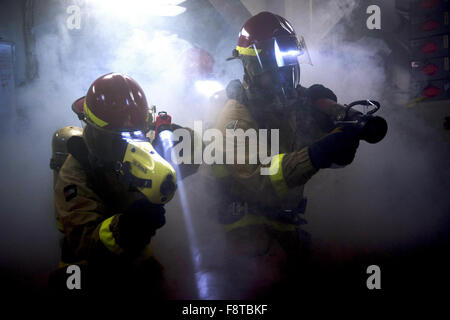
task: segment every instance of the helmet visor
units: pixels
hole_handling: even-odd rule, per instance
[[[311,64],[310,56],[306,46],[304,38],[300,36],[300,40],[295,36],[283,36],[279,37],[274,37],[254,44],[247,48],[236,48],[241,56],[250,56],[256,58],[254,63],[249,64],[250,69],[248,71],[252,76],[260,74],[264,72],[276,70],[283,67],[296,66],[300,64]]]

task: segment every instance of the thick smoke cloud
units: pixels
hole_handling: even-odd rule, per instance
[[[39,63],[39,75],[37,79],[17,89],[17,115],[3,129],[1,141],[2,155],[0,171],[2,199],[0,246],[1,268],[18,275],[29,277],[40,276],[56,267],[59,257],[58,233],[56,229],[53,212],[52,176],[49,166],[52,132],[66,125],[81,125],[69,108],[73,101],[83,95],[98,76],[113,71],[129,74],[141,84],[150,103],[174,116],[174,122],[187,125],[204,116],[195,99],[185,94],[190,85],[182,72],[182,53],[194,45],[173,32],[166,30],[160,18],[128,20],[112,15],[108,11],[92,8],[84,18],[81,31],[67,30],[65,5],[54,5],[51,23],[38,24],[35,30],[37,59]],[[305,34],[313,65],[302,65],[302,86],[321,83],[333,89],[343,104],[366,97],[381,101],[383,110],[379,113],[389,121],[389,134],[380,144],[372,145],[362,142],[354,163],[346,168],[337,170],[324,170],[316,175],[306,187],[309,204],[307,215],[309,226],[317,247],[385,250],[397,247],[412,247],[423,241],[431,241],[440,233],[446,233],[450,206],[448,200],[449,181],[448,146],[437,123],[430,125],[412,109],[406,109],[406,97],[398,98],[392,90],[392,79],[408,79],[406,75],[392,74],[388,60],[393,50],[383,40],[364,37],[354,43],[346,40],[347,28],[337,27],[329,37],[320,41],[307,41],[311,39],[322,39],[323,33],[309,31]],[[185,180],[197,240],[204,254],[192,250],[178,195],[167,207],[167,225],[159,231],[154,240],[155,251],[169,275],[169,285],[177,298],[198,298],[198,278],[196,259],[204,259],[199,263],[206,272],[224,260],[219,230],[209,213],[214,210],[208,199],[218,196],[206,188],[199,174]],[[228,34],[215,43],[216,73],[223,84],[241,76],[242,69],[238,61],[224,62],[236,42]],[[357,5],[351,1],[342,9],[347,17]],[[37,13],[51,10],[41,1]],[[322,17],[330,10],[324,5]],[[218,288],[226,286],[217,279]]]
[[[66,125],[82,126],[70,108],[74,100],[84,95],[92,82],[99,76],[112,71],[129,74],[140,83],[147,95],[148,102],[176,116],[174,121],[183,124],[183,112],[189,112],[180,103],[179,88],[184,88],[181,66],[182,53],[193,45],[174,34],[159,28],[153,28],[148,25],[131,25],[106,14],[101,10],[93,10],[87,15],[79,32],[67,29],[65,5],[40,2],[35,7],[35,14],[42,13],[34,19],[41,21],[35,28],[36,45],[35,52],[39,69],[38,78],[24,86],[17,88],[17,115],[4,126],[1,142],[3,153],[1,170],[2,182],[2,209],[1,222],[3,226],[1,234],[1,267],[13,274],[17,274],[19,282],[23,285],[29,280],[21,280],[23,276],[40,278],[44,274],[56,268],[59,258],[59,234],[56,228],[53,205],[52,174],[49,165],[51,154],[51,138],[54,131]],[[47,23],[42,22],[52,11],[58,13]],[[180,213],[171,224],[178,225],[183,222]],[[184,238],[179,247],[183,248]]]
[[[343,13],[343,19],[324,40],[314,43],[310,50],[313,66],[307,65],[302,66],[302,85],[307,86],[316,83],[321,83],[331,88],[336,94],[341,104],[367,98],[381,101],[382,108],[379,114],[387,119],[389,126],[388,136],[380,143],[373,146],[362,141],[355,160],[348,168],[336,170],[322,170],[307,185],[306,194],[310,199],[308,211],[309,228],[318,246],[355,250],[409,248],[425,243],[430,243],[448,232],[447,217],[450,207],[448,199],[450,169],[447,161],[449,153],[448,138],[442,127],[443,118],[434,117],[432,124],[423,117],[425,105],[407,107],[410,98],[408,94],[409,84],[408,55],[401,46],[408,36],[401,30],[384,32],[379,38],[369,38],[355,28],[355,20],[350,11]],[[393,7],[389,5],[389,11],[382,11],[391,18],[397,17]],[[429,113],[436,112],[439,104],[429,105]],[[308,38],[313,39],[321,34],[309,33]],[[328,16],[324,12],[322,20]]]
[[[3,164],[1,170],[2,180],[9,183],[2,183],[2,211],[1,222],[4,227],[1,234],[1,268],[5,270],[5,277],[14,273],[13,285],[29,286],[45,286],[45,276],[58,266],[61,234],[57,231],[54,217],[52,181],[53,177],[49,165],[51,154],[51,137],[56,130],[67,125],[82,126],[70,107],[74,100],[86,94],[91,83],[100,76],[113,71],[127,74],[137,80],[146,93],[148,102],[157,106],[157,111],[164,110],[173,116],[173,122],[192,127],[193,120],[201,120],[208,114],[205,110],[208,98],[193,91],[192,80],[183,70],[184,53],[194,45],[166,28],[173,18],[146,17],[144,12],[136,19],[131,19],[117,11],[108,10],[106,2],[100,9],[96,3],[81,2],[83,12],[80,30],[70,30],[67,26],[67,6],[74,3],[70,2],[63,3],[38,2],[34,10],[35,20],[34,33],[36,41],[35,53],[38,64],[38,77],[24,86],[17,88],[17,114],[10,122],[1,140],[2,148],[8,151],[2,159]],[[155,253],[165,267],[168,278],[167,285],[175,298],[198,297],[199,285],[194,281],[206,281],[198,278],[199,248],[193,248],[191,242],[197,241],[187,233],[179,195],[167,207],[167,224],[153,240]],[[225,37],[217,43],[217,51],[222,52],[213,70],[222,83],[239,77],[239,66],[226,64],[225,60],[232,48]],[[198,188],[203,187],[192,177],[186,181],[187,189],[196,184]],[[205,200],[205,196],[183,205],[191,205],[194,212],[200,211],[192,203]],[[206,229],[214,233],[212,221],[208,219]],[[191,31],[188,24],[183,31],[184,36],[188,36]],[[198,238],[197,242],[209,243],[209,239]],[[197,228],[206,227],[202,222]]]

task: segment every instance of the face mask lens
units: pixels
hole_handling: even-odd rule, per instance
[[[254,45],[255,49],[255,54],[260,66],[262,72],[278,68],[295,65],[299,63],[298,59],[304,52],[298,40],[295,36],[284,36],[265,40],[258,44],[259,53],[257,50],[257,46]]]
[[[309,56],[304,45],[304,41],[302,37],[300,41],[294,36],[284,36],[266,40],[252,46],[249,50],[250,54],[242,57],[246,70],[250,77],[258,76],[264,73],[278,71],[283,68],[289,68],[291,71],[293,67],[299,69],[300,59],[305,56]]]

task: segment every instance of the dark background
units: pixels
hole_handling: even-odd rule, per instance
[[[448,283],[448,260],[450,228],[449,131],[444,129],[444,118],[449,115],[450,100],[418,103],[408,107],[415,94],[410,83],[410,1],[321,1],[310,6],[310,1],[238,1],[188,0],[180,4],[187,11],[175,17],[167,17],[138,15],[134,18],[119,17],[94,5],[95,1],[0,0],[0,40],[14,43],[13,81],[8,84],[11,93],[2,92],[0,139],[1,156],[0,173],[0,282],[8,288],[25,292],[45,292],[46,278],[57,265],[59,257],[59,237],[53,216],[52,173],[48,166],[51,153],[51,134],[59,128],[68,125],[81,125],[69,108],[73,101],[84,94],[92,81],[102,74],[113,71],[128,73],[142,85],[151,103],[162,106],[173,115],[174,121],[183,124],[192,115],[182,96],[174,94],[184,85],[178,69],[183,50],[193,45],[205,48],[216,58],[215,70],[222,83],[241,77],[242,70],[237,62],[224,62],[234,48],[240,26],[251,15],[266,10],[285,16],[306,39],[313,65],[302,65],[302,86],[321,83],[334,90],[342,104],[358,99],[371,98],[382,102],[381,114],[390,124],[387,138],[377,145],[361,144],[354,163],[341,170],[322,170],[306,185],[308,230],[312,234],[315,258],[305,287],[319,291],[335,290],[368,294],[365,284],[367,265],[376,264],[382,269],[382,293],[416,292],[420,295],[445,288]],[[201,179],[196,175],[186,180],[193,230],[197,240],[193,240],[180,209],[185,205],[178,197],[167,206],[168,224],[159,231],[153,242],[158,257],[166,269],[174,299],[195,299],[201,297],[197,287],[198,265],[194,264],[192,242],[209,253],[205,256],[221,258],[220,246],[214,251],[207,245],[215,230],[200,212],[208,205],[208,192],[201,184]],[[67,18],[66,7],[78,3],[82,13],[82,24],[80,30],[68,30],[65,24]],[[368,30],[366,8],[374,3],[381,8],[381,30]],[[214,291],[208,298],[228,298]]]

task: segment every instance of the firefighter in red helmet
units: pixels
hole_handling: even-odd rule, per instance
[[[212,78],[214,74],[214,69],[215,61],[212,55],[206,50],[202,48],[198,47],[193,47],[186,50],[183,54],[183,73],[187,76],[194,78],[201,79],[205,79]]]
[[[303,38],[297,36],[291,24],[281,16],[268,12],[261,12],[245,22],[239,34],[237,45],[229,59],[237,59],[242,62],[244,73],[243,80],[232,80],[226,88],[227,100],[214,126],[225,135],[227,130],[270,129],[279,129],[279,153],[272,156],[269,164],[248,164],[251,157],[251,148],[246,149],[245,164],[217,164],[212,167],[212,173],[224,196],[217,204],[219,220],[225,231],[230,258],[225,273],[233,274],[236,291],[228,293],[228,298],[248,298],[273,296],[281,297],[283,293],[288,294],[289,290],[274,290],[289,287],[299,279],[310,251],[310,235],[304,231],[306,200],[303,196],[304,185],[320,170],[334,165],[343,166],[350,164],[353,160],[359,143],[356,134],[350,129],[335,128],[330,114],[339,112],[343,109],[338,105],[336,96],[330,89],[318,84],[307,88],[300,86],[300,62],[310,58]],[[224,153],[237,152],[237,144],[224,143]],[[261,175],[262,167],[269,167],[270,175]],[[268,141],[269,149],[275,141]]]
[[[82,289],[105,292],[111,290],[136,289],[138,284],[151,295],[159,296],[161,287],[161,268],[150,252],[148,244],[158,229],[165,225],[165,213],[164,204],[171,200],[176,190],[177,183],[175,170],[169,163],[156,153],[146,135],[151,126],[151,117],[145,94],[137,82],[128,76],[117,73],[110,73],[100,77],[92,83],[85,97],[80,98],[73,104],[72,108],[86,124],[81,134],[74,135],[65,139],[68,155],[63,164],[53,166],[59,169],[54,190],[54,199],[58,226],[64,237],[62,248],[61,269],[50,280],[51,287],[64,291],[67,276],[64,271],[64,266],[77,265],[82,268],[81,278],[83,283]]]
[[[218,76],[215,64],[215,60],[211,53],[200,47],[194,46],[182,52],[181,57],[181,78],[182,84],[175,96],[180,103],[178,104],[183,106],[184,111],[188,105],[189,113],[185,113],[184,120],[191,123],[194,121],[205,120],[210,123],[215,115],[215,110],[211,110],[211,106],[209,102],[218,92],[223,91],[224,87]]]
[[[256,94],[269,99],[279,98],[283,101],[295,94],[295,90],[300,81],[300,73],[299,58],[309,59],[309,55],[303,37],[299,39],[290,23],[282,17],[277,15],[266,12],[262,12],[248,20],[244,25],[240,31],[237,45],[233,52],[233,56],[228,59],[238,58],[242,61],[244,69],[244,82]]]

